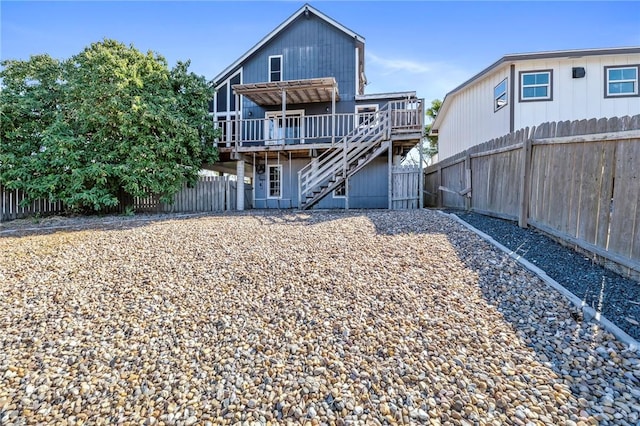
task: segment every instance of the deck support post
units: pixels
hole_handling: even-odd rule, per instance
[[[252,195],[251,204],[250,208],[255,208],[256,190],[256,154],[254,151],[253,156],[252,171],[251,182],[252,186],[251,191],[252,189]]]
[[[286,145],[286,89],[282,87],[282,119],[283,145]],[[276,126],[277,128],[277,123]]]
[[[392,192],[393,179],[392,158],[392,143],[393,142],[389,141],[388,152],[388,209],[391,210],[393,205],[392,202],[393,195]]]
[[[236,125],[235,130],[235,139],[233,142],[234,149],[237,154],[238,145],[242,145],[241,119],[241,98],[239,94],[235,94],[235,105],[236,109],[235,114],[235,123]],[[233,133],[230,129],[230,135],[232,139],[234,137]]]
[[[336,90],[335,85],[332,90],[331,109],[332,118],[331,116],[332,128],[332,145],[336,144],[335,143],[335,133],[336,125],[335,120],[336,94]]]
[[[238,160],[236,164],[236,173],[237,177],[236,192],[236,206],[238,211],[244,211],[244,186],[245,164],[245,160]]]
[[[419,180],[418,185],[419,201],[418,206],[420,210],[424,208],[424,163],[423,165],[424,159],[423,148],[424,138],[421,138],[419,144]],[[420,118],[417,119],[420,123],[421,127],[423,127],[423,123],[422,123]],[[417,117],[424,116],[420,111]]]
[[[343,138],[343,184],[345,187],[345,210],[348,210],[348,197],[349,197],[347,185],[348,181],[347,176],[348,171],[347,152],[348,148],[347,141],[347,137]]]

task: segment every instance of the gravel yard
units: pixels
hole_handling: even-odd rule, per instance
[[[627,278],[607,269],[569,247],[565,247],[530,227],[526,229],[519,228],[516,222],[491,217],[467,211],[449,211],[476,228],[490,235],[497,241],[538,266],[564,287],[584,301],[584,303],[598,311],[635,339],[640,340],[640,285],[637,281]]]
[[[0,240],[0,424],[51,423],[64,419],[68,424],[109,424],[130,421],[140,424],[387,424],[597,424],[636,425],[640,418],[640,359],[595,324],[582,322],[579,313],[565,300],[516,263],[449,218],[427,211],[284,212],[260,212],[142,221],[93,221],[56,231],[5,233]]]

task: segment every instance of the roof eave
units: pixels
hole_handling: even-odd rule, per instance
[[[232,72],[248,58],[266,44],[306,11],[309,11],[323,20],[364,44],[365,38],[324,14],[308,4],[305,4],[287,19],[264,37],[244,54],[212,79],[214,87],[227,75]]]
[[[438,115],[432,124],[432,128],[437,130],[440,122],[438,118],[444,116],[448,107],[447,99],[485,75],[493,71],[503,65],[518,61],[555,58],[574,58],[586,56],[621,54],[631,54],[640,53],[640,47],[621,47],[617,48],[605,48],[583,49],[554,51],[514,54],[508,54],[473,76],[446,94],[443,100],[441,109]]]

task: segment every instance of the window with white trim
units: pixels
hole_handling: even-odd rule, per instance
[[[233,75],[221,84],[217,86],[215,91],[213,105],[215,109],[214,116],[214,123],[216,127],[221,130],[221,136],[218,142],[224,142],[231,143],[236,138],[236,96],[233,92],[232,85],[241,84],[242,80],[242,68],[237,73]]]
[[[526,71],[520,72],[520,102],[531,101],[541,101],[552,100],[552,78],[553,74],[552,70],[544,70],[540,71]]]
[[[631,66],[605,66],[605,97],[614,97],[637,96],[639,95],[638,85],[639,79],[638,80],[640,65],[635,65]]]
[[[268,198],[282,198],[282,165],[268,165]]]
[[[507,93],[507,77],[494,88],[494,113],[506,106],[508,102]]]
[[[283,55],[273,55],[268,57],[269,67],[269,81],[272,82],[282,81],[282,71]]]

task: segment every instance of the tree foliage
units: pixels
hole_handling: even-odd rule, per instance
[[[112,40],[105,40],[91,45],[70,59],[60,62],[45,55],[33,56],[27,61],[2,61],[0,103],[0,183],[8,188],[24,190],[28,197],[27,202],[40,198],[63,202],[71,209],[100,210],[117,204],[128,197],[159,195],[162,201],[169,201],[185,182],[195,184],[201,164],[217,160],[217,153],[212,143],[216,133],[208,116],[207,102],[213,97],[213,90],[204,78],[188,71],[189,62],[179,62],[170,70],[164,57],[151,52],[145,53]]]
[[[438,153],[438,136],[433,136],[429,135],[432,125],[436,118],[442,105],[442,100],[436,99],[431,102],[431,106],[426,109],[426,116],[430,119],[429,123],[425,125],[424,136],[428,143],[424,150],[424,154],[428,157],[432,157]]]

